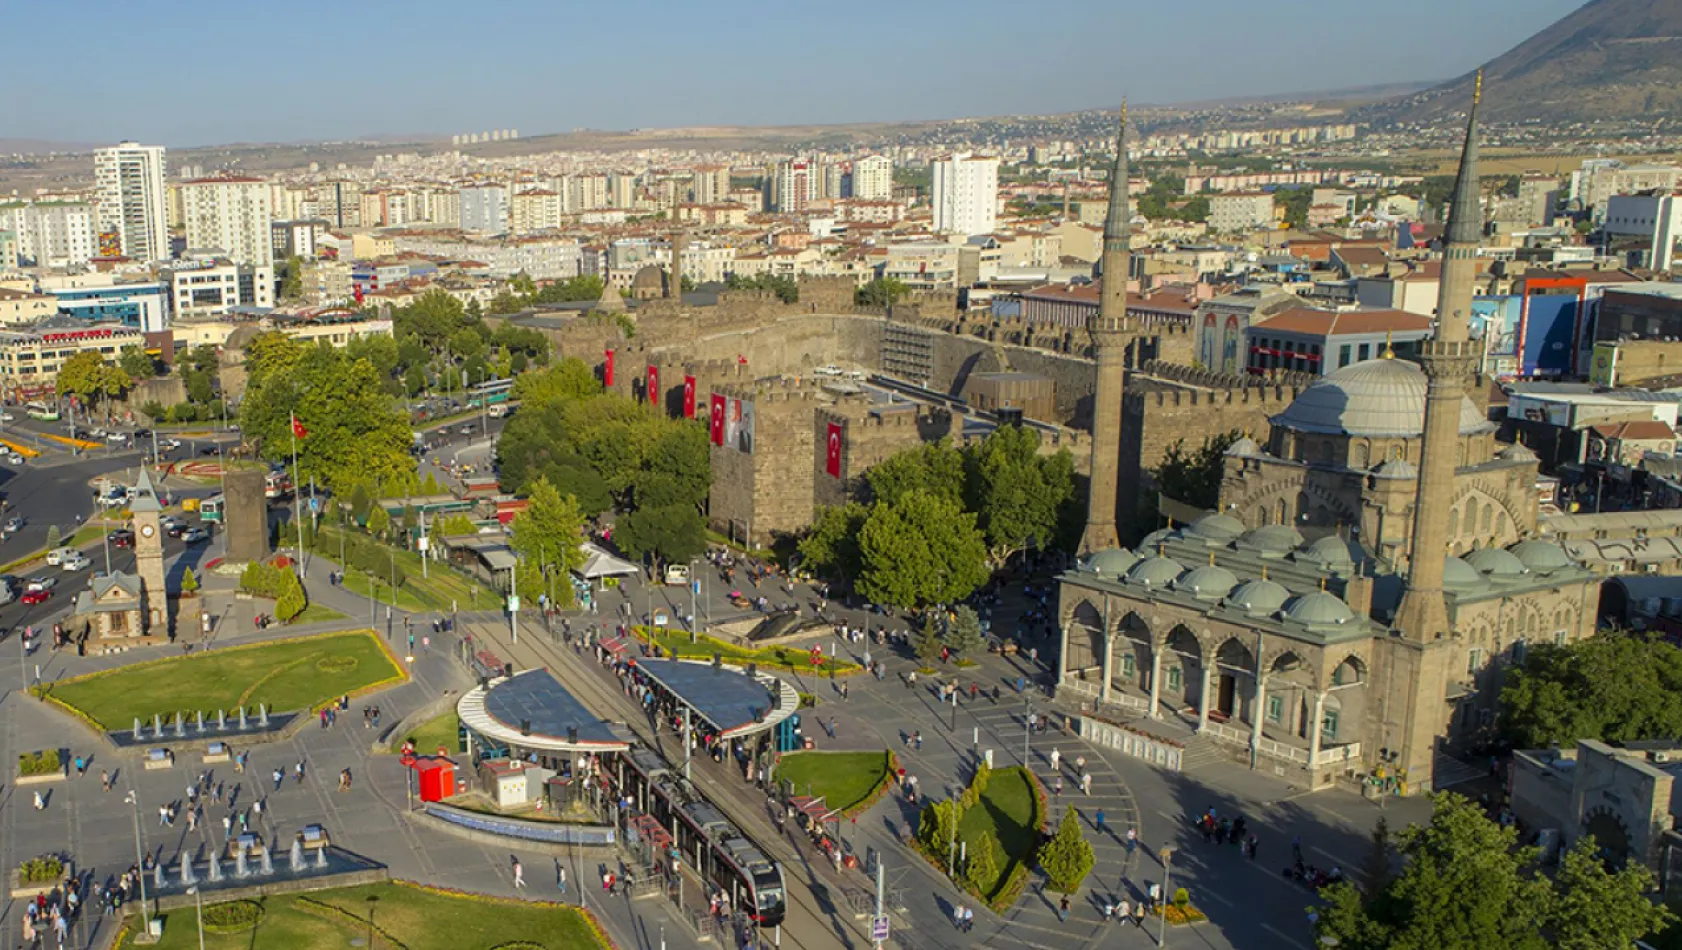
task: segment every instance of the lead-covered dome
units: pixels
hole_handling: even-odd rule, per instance
[[[1175,589],[1187,593],[1200,600],[1218,601],[1238,584],[1237,577],[1225,568],[1211,565],[1194,569],[1175,582]]]
[[[1152,557],[1141,561],[1130,570],[1127,575],[1128,582],[1149,587],[1167,587],[1186,569],[1177,562],[1167,557]]]
[[[1507,550],[1531,571],[1540,574],[1549,574],[1555,571],[1572,567],[1573,563],[1569,556],[1558,544],[1538,539],[1533,539],[1520,542]]]
[[[1193,523],[1186,529],[1188,533],[1201,539],[1224,544],[1237,538],[1245,532],[1245,526],[1237,519],[1228,515],[1216,513],[1203,516]]]
[[[1471,552],[1464,557],[1465,562],[1484,574],[1501,577],[1515,577],[1523,575],[1529,569],[1512,553],[1500,548],[1481,548]]]
[[[1287,554],[1303,543],[1302,535],[1289,525],[1266,525],[1255,529],[1242,536],[1236,544],[1239,548],[1267,554],[1282,555]]]
[[[1284,410],[1270,421],[1275,425],[1298,432],[1375,437],[1416,437],[1422,433],[1427,380],[1418,365],[1402,359],[1382,358],[1351,364],[1315,381]],[[1471,400],[1462,396],[1459,429],[1462,436],[1493,429]]]
[[[1464,591],[1475,590],[1484,586],[1484,580],[1478,570],[1461,558],[1450,555],[1445,556],[1444,586],[1447,591]]]
[[[1268,616],[1279,610],[1290,597],[1289,591],[1281,585],[1270,580],[1262,579],[1245,582],[1229,593],[1224,602],[1227,606],[1241,610],[1252,616]]]
[[[1323,591],[1318,591],[1295,598],[1285,609],[1285,616],[1291,620],[1312,627],[1325,627],[1345,624],[1354,618],[1354,614],[1347,604],[1334,595]]]
[[[1124,548],[1114,548],[1099,551],[1089,556],[1082,566],[1082,570],[1105,576],[1120,578],[1140,560],[1139,556]]]
[[[1296,557],[1297,560],[1315,564],[1330,569],[1351,568],[1355,562],[1348,542],[1334,535],[1328,535],[1317,539],[1299,550]]]

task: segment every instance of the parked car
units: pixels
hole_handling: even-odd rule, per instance
[[[210,537],[209,533],[201,528],[191,528],[181,534],[181,539],[184,543],[191,544],[200,543],[208,541]]]
[[[20,466],[25,464],[26,460],[21,454],[13,453],[8,456],[7,462],[15,466]]]
[[[9,412],[0,412],[0,422],[13,422],[16,418],[14,414]]]
[[[20,531],[25,523],[23,518],[14,516],[6,521],[3,526],[0,526],[0,534],[7,536],[14,534]]]
[[[133,531],[128,529],[120,529],[109,534],[109,543],[117,547],[127,548],[133,546],[135,542],[135,536]]]

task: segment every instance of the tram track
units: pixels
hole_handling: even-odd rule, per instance
[[[765,813],[763,801],[744,806],[743,793],[757,799],[758,790],[734,788],[718,775],[724,770],[705,755],[692,760],[690,780],[731,822],[752,834],[752,840],[779,863],[784,873],[785,901],[790,909],[779,932],[772,933],[766,945],[806,950],[857,950],[870,945],[867,932],[842,904],[843,884],[825,878],[818,865],[776,829]],[[522,625],[522,642],[513,643],[506,627],[490,624],[475,624],[470,626],[475,638],[493,643],[500,657],[518,667],[545,668],[594,713],[624,723],[645,744],[658,751],[674,771],[682,772],[681,748],[675,760],[666,741],[671,734],[654,732],[643,710],[617,688],[617,680],[591,656],[571,653],[567,647],[553,642],[543,630]],[[797,920],[794,909],[799,909],[807,920]]]

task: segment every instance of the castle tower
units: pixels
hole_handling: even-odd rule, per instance
[[[1087,322],[1096,352],[1097,376],[1093,414],[1092,455],[1088,518],[1079,548],[1082,555],[1120,546],[1116,524],[1118,475],[1125,380],[1125,359],[1129,325],[1126,312],[1126,298],[1131,259],[1129,235],[1131,213],[1128,191],[1129,172],[1125,144],[1127,119],[1125,102],[1121,109],[1117,141],[1117,152],[1110,178],[1111,184],[1103,242],[1100,311]]]
[[[142,466],[130,506],[135,530],[136,572],[141,582],[141,620],[148,635],[165,635],[170,627],[160,524],[161,505],[146,469]]]
[[[1434,338],[1423,346],[1420,361],[1427,379],[1426,405],[1407,580],[1394,624],[1402,636],[1393,648],[1397,683],[1406,683],[1401,714],[1387,716],[1402,731],[1389,740],[1400,753],[1414,785],[1428,787],[1437,740],[1444,732],[1451,709],[1445,695],[1449,669],[1449,619],[1443,583],[1449,518],[1453,497],[1462,402],[1476,367],[1478,348],[1468,340],[1482,219],[1478,170],[1477,113],[1481,99],[1482,73],[1477,78],[1446,232]]]

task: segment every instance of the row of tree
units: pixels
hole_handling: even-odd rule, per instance
[[[858,591],[875,602],[906,608],[961,601],[984,583],[991,572],[1025,550],[1073,547],[1080,524],[1073,460],[1066,450],[1042,456],[1038,431],[1025,427],[1002,425],[981,442],[959,449],[945,440],[900,452],[866,472],[869,500],[824,509],[798,548],[806,566],[853,583]]]

